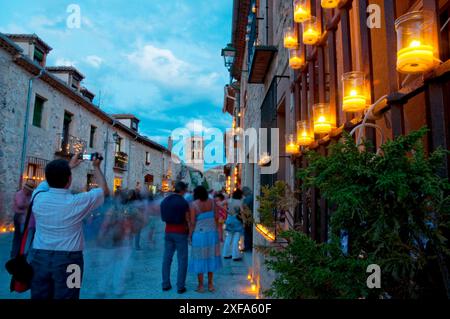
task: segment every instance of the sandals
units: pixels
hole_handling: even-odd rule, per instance
[[[216,291],[214,287],[210,287],[209,286],[208,291],[212,293]]]
[[[204,287],[198,287],[198,288],[194,290],[199,293],[204,293],[205,291]]]

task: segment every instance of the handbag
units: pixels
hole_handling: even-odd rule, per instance
[[[10,286],[10,291],[13,292],[23,293],[30,289],[33,272],[32,266],[28,263],[27,258],[25,251],[29,230],[29,222],[31,217],[34,200],[39,193],[44,192],[42,191],[36,193],[31,202],[28,208],[25,222],[24,227],[24,233],[22,234],[20,250],[18,255],[9,260],[5,265],[6,270],[12,275]],[[32,238],[31,241],[32,242],[34,238]]]

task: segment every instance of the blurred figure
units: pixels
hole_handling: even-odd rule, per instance
[[[35,188],[34,183],[30,182],[26,182],[23,186],[23,188],[17,192],[14,197],[13,205],[14,219],[14,234],[13,238],[11,254],[11,258],[14,258],[19,253],[20,249],[21,241],[24,230],[24,226],[26,217],[32,194]],[[35,227],[30,219],[28,235],[27,243],[34,235]]]
[[[193,193],[190,191],[186,191],[186,192],[183,197],[184,197],[184,198],[190,205],[194,200]]]
[[[141,238],[141,232],[145,224],[145,204],[142,200],[140,193],[136,189],[128,191],[128,196],[127,203],[133,211],[132,222],[133,231],[134,235],[134,248],[137,250],[141,250],[140,240]]]
[[[251,223],[246,223],[244,226],[244,247],[243,251],[251,251],[253,248],[253,224]],[[253,200],[254,202],[253,194],[250,188],[248,187],[244,187],[243,190],[244,200],[243,198],[243,203],[250,211],[252,217],[253,215]]]
[[[189,228],[188,224],[190,211],[188,202],[184,198],[188,186],[182,182],[178,182],[175,186],[175,193],[170,195],[163,200],[161,204],[161,218],[166,223],[164,252],[162,270],[162,279],[163,277],[162,287],[163,291],[167,291],[172,288],[170,280],[170,271],[174,253],[177,251],[178,270],[177,277],[177,290],[179,294],[186,292],[185,284],[188,265],[188,242]]]
[[[219,236],[220,242],[223,242],[224,238],[224,226],[227,216],[227,204],[224,195],[221,193],[216,193],[214,197],[215,204],[218,211],[218,226]]]
[[[104,297],[106,293],[112,291],[113,294],[119,297],[125,293],[125,286],[126,272],[132,252],[132,242],[134,227],[134,219],[138,213],[133,203],[135,199],[135,190],[127,192],[123,191],[116,193],[115,203],[106,214],[98,236],[98,243],[100,248],[99,261],[103,263],[103,272],[98,281],[99,285],[98,297]]]
[[[243,194],[241,190],[237,189],[233,194],[231,199],[227,200],[228,212],[227,218],[225,223],[226,237],[223,249],[223,255],[225,259],[229,259],[233,258],[234,261],[239,261],[243,258],[240,256],[239,245],[240,238],[244,231],[242,219],[243,203]]]
[[[190,272],[197,274],[198,278],[198,286],[196,291],[201,293],[204,292],[204,285],[203,281],[205,272],[208,274],[208,290],[211,292],[215,291],[213,280],[213,273],[221,268],[220,249],[220,245],[217,219],[218,221],[218,210],[212,199],[210,199],[206,188],[202,186],[198,186],[194,191],[194,199],[190,209],[190,234],[192,245],[191,257],[189,263]]]
[[[149,244],[150,247],[155,247],[155,237],[157,222],[158,215],[160,214],[158,201],[155,198],[151,192],[147,196],[145,204],[145,209],[146,223],[148,227],[148,237],[147,237]]]

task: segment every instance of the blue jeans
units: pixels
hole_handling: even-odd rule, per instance
[[[33,249],[31,252],[31,265],[33,269],[33,278],[31,284],[31,299],[79,299],[80,293],[80,288],[68,288],[68,277],[74,273],[67,270],[69,265],[78,265],[81,271],[81,275],[80,282],[81,282],[84,267],[83,252],[72,252],[39,250]]]
[[[171,288],[170,277],[170,272],[173,256],[176,250],[177,252],[178,269],[177,276],[177,289],[180,290],[185,288],[185,284],[187,272],[188,264],[188,234],[166,233],[165,238],[165,246],[163,259],[162,272],[163,283],[162,284],[163,289]]]

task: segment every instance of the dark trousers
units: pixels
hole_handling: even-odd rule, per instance
[[[244,228],[244,251],[251,251],[253,247],[253,225],[246,225]]]
[[[80,293],[80,288],[70,286],[71,281],[69,277],[75,273],[72,267],[78,266],[80,270],[80,284],[82,279],[84,264],[83,256],[82,252],[72,252],[56,251],[40,250],[32,249],[30,258],[33,271],[33,278],[31,284],[31,299],[79,299]]]
[[[19,219],[22,217],[16,213],[14,216],[14,232],[12,246],[11,254],[11,258],[13,258],[17,256],[20,251],[21,242],[23,227],[24,225],[20,223]]]
[[[188,235],[183,234],[171,233],[166,233],[165,238],[165,246],[163,259],[162,272],[163,281],[162,285],[164,289],[171,287],[170,278],[170,272],[173,256],[176,250],[177,252],[178,269],[177,278],[177,289],[180,290],[185,288],[185,283],[187,274],[188,262]]]

